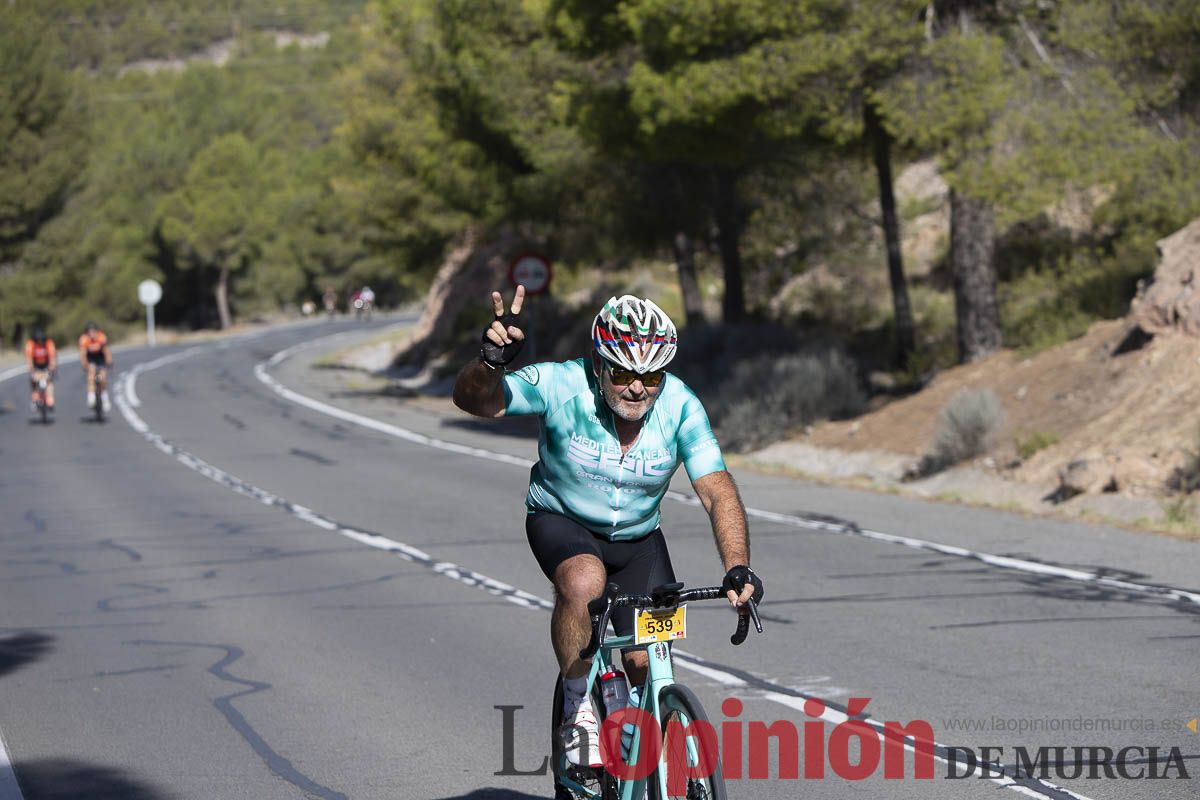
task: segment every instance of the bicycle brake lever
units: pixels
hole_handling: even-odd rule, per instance
[[[742,644],[745,640],[748,634],[750,622],[753,621],[757,632],[761,634],[763,630],[757,610],[757,605],[752,599],[748,606],[749,614],[738,614],[737,629],[730,639],[731,643],[735,646]]]
[[[597,599],[605,601],[605,607],[599,615],[599,620],[595,622],[595,615],[593,615],[593,624],[591,636],[588,644],[579,654],[580,659],[585,661],[590,660],[603,645],[610,616],[612,611],[611,598],[605,597]]]
[[[731,644],[735,646],[741,645],[745,641],[749,628],[749,619],[747,615],[739,614],[735,633],[730,638]]]

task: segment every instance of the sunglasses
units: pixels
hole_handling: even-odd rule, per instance
[[[612,383],[617,385],[628,386],[638,379],[647,387],[658,387],[667,373],[661,369],[645,373],[639,373],[635,371],[613,366],[607,365]]]

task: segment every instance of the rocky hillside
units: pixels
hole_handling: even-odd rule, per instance
[[[1067,495],[1093,492],[1165,497],[1186,485],[1200,447],[1200,292],[1200,219],[1158,243],[1161,260],[1152,282],[1141,289],[1126,319],[1097,323],[1086,336],[1028,358],[1007,350],[979,362],[944,371],[926,389],[854,420],[819,425],[803,438],[810,445],[853,451],[871,450],[918,460],[930,447],[941,410],[962,389],[990,388],[1002,402],[1004,420],[990,452],[974,464],[1008,478],[1051,487],[1062,485]],[[1030,442],[1042,445],[1030,454]]]

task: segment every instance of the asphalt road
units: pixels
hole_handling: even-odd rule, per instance
[[[310,364],[320,353],[396,319],[319,322],[188,348],[131,349],[118,353],[118,406],[104,425],[86,421],[81,373],[69,363],[60,370],[58,420],[46,427],[32,423],[21,377],[0,385],[0,799],[333,798],[448,800],[523,800],[549,796],[549,778],[535,773],[548,752],[548,703],[556,668],[547,642],[549,586],[526,549],[522,521],[528,461],[537,453],[527,425],[476,421],[357,389],[352,378]],[[764,634],[735,649],[728,642],[733,616],[719,604],[693,605],[676,675],[697,692],[720,727],[728,766],[738,732],[746,749],[765,724],[799,732],[800,778],[787,775],[789,744],[765,751],[769,777],[748,777],[757,744],[729,784],[731,798],[1196,798],[1200,736],[1184,726],[1200,714],[1200,583],[1196,545],[1161,537],[833,488],[745,471],[735,473],[752,514],[753,563],[768,583]],[[937,743],[933,778],[917,778],[908,753],[902,778],[886,778],[882,764],[860,780],[838,775],[873,750],[841,722],[866,697],[865,713],[874,723],[926,721]],[[683,478],[664,507],[664,523],[679,578],[695,586],[721,577],[707,522]],[[1045,778],[946,777],[948,747],[968,747],[1012,772],[1024,751],[1054,760]],[[1103,749],[1126,750],[1123,777],[1104,778]],[[803,777],[808,752],[823,755],[824,777]],[[805,699],[824,701],[822,721],[805,712]],[[272,359],[297,343],[312,347]]]

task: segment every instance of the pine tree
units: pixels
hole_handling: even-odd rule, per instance
[[[44,22],[22,3],[0,5],[0,195],[0,263],[17,258],[23,245],[35,238],[40,228],[61,210],[80,176],[79,166],[87,149],[82,101],[73,81],[62,67],[62,55]]]

